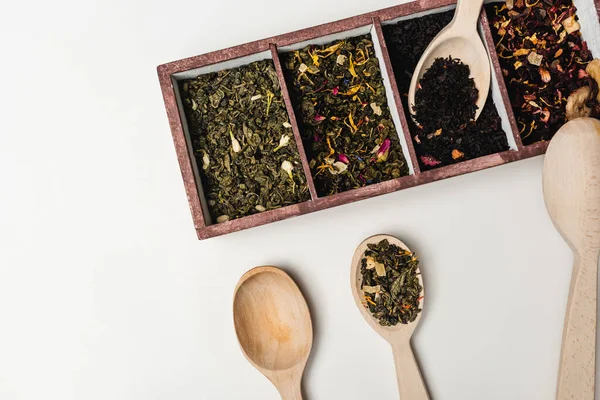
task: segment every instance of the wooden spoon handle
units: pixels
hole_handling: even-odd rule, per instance
[[[470,34],[476,25],[479,18],[482,6],[484,0],[458,0],[457,5],[457,9],[454,22],[453,20],[453,28]]]
[[[276,386],[281,396],[282,400],[303,400],[301,389],[301,379],[294,376],[286,376],[273,380],[273,382]]]
[[[593,400],[595,388],[595,359],[597,303],[598,252],[586,252],[582,255],[576,252],[565,321],[556,400],[572,399],[583,400]]]
[[[429,400],[429,396],[418,365],[412,350],[409,340],[398,343],[392,345],[400,395],[401,400]]]

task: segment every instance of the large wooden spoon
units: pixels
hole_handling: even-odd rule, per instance
[[[458,0],[453,20],[437,35],[425,50],[413,74],[409,90],[408,99],[410,112],[414,115],[415,93],[419,82],[425,73],[437,58],[446,58],[450,56],[457,58],[470,67],[471,75],[479,92],[479,96],[476,103],[478,107],[474,120],[478,118],[486,102],[489,93],[491,74],[489,58],[485,47],[477,31],[477,23],[484,0]]]
[[[415,329],[421,317],[421,312],[417,316],[416,320],[408,324],[399,324],[389,327],[381,326],[363,303],[364,295],[361,288],[362,278],[360,271],[360,265],[368,244],[375,244],[385,239],[402,248],[409,250],[407,246],[395,237],[387,235],[375,235],[362,242],[356,250],[352,261],[351,272],[351,288],[355,302],[362,315],[369,325],[392,346],[401,400],[428,400],[429,396],[418,365],[411,347],[410,340]],[[420,285],[424,288],[422,278],[421,273],[419,276]],[[424,289],[419,296],[424,297]],[[423,305],[423,300],[421,300],[421,308]]]
[[[600,249],[600,121],[588,118],[581,118],[569,122],[562,127],[551,141],[546,154],[543,171],[543,187],[545,203],[553,223],[574,252],[574,261],[564,329],[556,399],[593,400],[595,387],[595,350],[596,338],[598,258]]]
[[[241,277],[235,289],[233,311],[236,334],[244,354],[251,364],[265,375],[277,388],[283,400],[302,400],[301,387],[302,376],[312,347],[312,325],[308,307],[302,294],[292,279],[283,271],[274,267],[258,267],[249,271]]]

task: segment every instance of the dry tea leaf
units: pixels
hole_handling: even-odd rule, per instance
[[[304,145],[310,158],[309,164],[319,196],[326,196],[408,175],[408,169],[388,105],[380,67],[370,35],[365,35],[336,41],[325,45],[311,45],[282,55],[282,64]],[[372,157],[364,151],[387,142],[387,151]]]
[[[393,326],[399,323],[406,324],[415,320],[421,311],[420,306],[422,288],[417,273],[418,261],[414,254],[384,240],[375,244],[370,244],[361,261],[360,272],[362,279],[361,288],[364,295],[364,305],[379,322],[383,326]]]
[[[291,178],[285,173],[279,173],[283,161],[300,164],[300,157],[290,132],[285,126],[289,118],[282,96],[274,64],[270,59],[231,69],[202,75],[195,78],[179,82],[179,86],[191,140],[211,220],[218,223],[309,200],[310,195],[302,169],[292,170]],[[275,143],[284,145],[274,152]]]

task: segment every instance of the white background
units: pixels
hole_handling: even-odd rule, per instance
[[[304,380],[306,399],[394,399],[398,396],[390,347],[364,322],[352,300],[349,282],[350,261],[356,245],[370,234],[395,233],[421,255],[428,300],[413,343],[433,398],[442,400],[553,399],[572,255],[547,218],[541,191],[541,157],[202,242],[196,240],[155,70],[158,64],[394,5],[395,0],[308,0],[292,2],[277,0],[157,1],[3,1],[0,12],[0,400],[116,400],[279,399],[274,387],[244,359],[236,341],[232,320],[232,291],[240,275],[256,265],[271,264],[285,268],[298,282],[310,305],[315,329],[314,347]]]

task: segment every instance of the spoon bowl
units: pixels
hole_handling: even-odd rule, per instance
[[[390,243],[410,251],[408,247],[398,239],[389,235],[376,235],[365,240],[358,246],[354,254],[351,267],[351,287],[354,300],[362,316],[371,327],[392,346],[396,368],[398,383],[401,399],[425,400],[429,398],[420,370],[411,347],[410,340],[421,317],[422,312],[418,314],[416,320],[408,324],[399,323],[394,326],[381,326],[378,321],[363,304],[364,293],[361,288],[362,282],[362,276],[360,272],[361,261],[369,244],[375,244],[385,239]],[[422,277],[417,268],[418,278],[422,288],[420,297],[424,296],[424,287]],[[419,305],[423,308],[424,302],[424,297]]]
[[[242,276],[235,290],[233,307],[234,323],[237,337],[245,357],[275,385],[284,400],[301,400],[301,380],[312,346],[313,337],[310,313],[304,297],[292,279],[283,271],[275,267],[259,267],[251,270]]]
[[[477,23],[483,0],[458,0],[456,11],[453,19],[433,40],[424,52],[415,69],[411,82],[408,95],[409,111],[414,116],[415,97],[419,81],[437,58],[446,58],[450,56],[461,61],[470,68],[471,75],[479,92],[479,96],[476,103],[477,107],[475,118],[477,120],[482,111],[488,96],[491,78],[491,71],[488,53],[477,31]]]
[[[564,328],[557,391],[557,399],[593,400],[595,380],[595,350],[596,340],[598,255],[600,250],[600,121],[588,118],[580,118],[567,123],[559,130],[550,143],[545,158],[543,172],[543,189],[545,203],[552,222],[574,252],[574,263]]]

